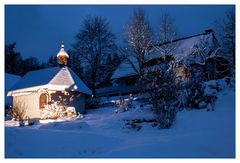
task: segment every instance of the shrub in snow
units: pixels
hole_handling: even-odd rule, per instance
[[[190,108],[200,109],[205,108],[210,104],[214,103],[214,102],[217,98],[215,94],[216,94],[215,91],[211,91],[214,93],[208,94],[207,94],[204,92],[205,88],[204,82],[203,84],[199,83],[200,84],[193,85],[189,90],[189,96],[187,98],[187,103]]]
[[[67,113],[67,117],[75,117],[76,115],[76,111],[75,107],[67,107],[66,112]]]
[[[206,107],[204,100],[204,96],[203,85],[201,83],[198,83],[191,85],[189,89],[188,90],[189,96],[188,94],[187,101],[188,107],[193,108],[199,109],[202,108]]]
[[[227,89],[231,89],[233,88],[234,90],[235,86],[235,81],[234,81],[235,79],[231,77],[226,77],[221,79],[208,81],[203,84],[205,84],[204,93],[206,95],[214,95],[223,90],[227,88]]]
[[[178,94],[178,103],[179,101],[178,105],[179,111],[184,110],[182,109],[187,109],[188,108],[187,103],[188,92],[187,89],[183,88],[181,89],[179,89]]]
[[[188,82],[184,83],[179,83],[181,88],[180,93],[180,107],[194,109],[200,109],[205,108],[209,105],[208,104],[214,103],[215,99],[216,101],[216,96],[217,92],[221,90],[218,84],[215,83],[214,85],[206,85],[209,81],[205,83],[203,78],[204,78],[203,74],[195,69],[191,71],[191,75],[192,74],[189,79]]]
[[[115,112],[117,113],[121,113],[126,111],[130,109],[131,108],[133,108],[133,103],[132,105],[133,98],[132,94],[130,94],[128,99],[120,98],[120,99],[116,101],[117,109]]]
[[[116,101],[117,109],[115,112],[117,113],[121,113],[127,111],[128,110],[127,103],[123,98],[120,98],[120,99]]]
[[[76,111],[74,107],[66,107],[66,106],[55,103],[51,104],[45,105],[44,110],[43,108],[40,112],[41,116],[41,119],[49,119],[66,118],[71,118],[76,116]]]
[[[30,126],[34,125],[35,121],[31,120],[27,120],[23,121],[20,121],[19,123],[19,127]]]
[[[201,101],[198,105],[199,108],[206,108],[207,105],[205,101]]]
[[[177,110],[174,106],[168,105],[164,105],[162,109],[161,107],[161,111],[157,114],[157,120],[159,123],[159,127],[162,129],[167,129],[171,127],[174,122],[176,118]]]
[[[138,131],[142,128],[141,124],[136,122],[133,120],[134,121],[130,121],[126,123],[124,128],[125,128]]]
[[[9,115],[8,114],[12,108],[12,106],[10,105],[5,105],[5,116],[4,114],[5,117]]]
[[[206,105],[207,111],[213,111],[214,109],[214,103],[217,98],[216,94],[221,91],[227,89],[234,89],[234,78],[228,77],[226,77],[221,79],[208,81],[204,83],[205,87],[204,88],[204,92],[205,102],[208,104]]]
[[[30,117],[26,116],[27,108],[25,104],[26,103],[21,103],[17,106],[19,107],[13,107],[9,110],[8,114],[12,119],[17,121],[21,121],[29,119],[29,118]]]
[[[18,121],[19,121],[19,127],[30,126],[34,124],[34,121],[30,120],[28,116],[26,116],[27,108],[25,104],[24,103],[20,103],[18,106],[20,107],[15,107],[11,108],[7,114],[13,119],[11,120]]]
[[[170,61],[167,60],[157,67],[155,67],[154,72],[150,70],[146,75],[145,80],[146,80],[148,92],[150,96],[149,100],[153,107],[153,110],[156,114],[156,118],[159,123],[161,129],[162,128],[170,128],[174,121],[175,121],[177,112],[178,110],[178,105],[179,101],[177,91],[178,93],[178,87],[175,82],[175,74],[173,66],[174,63]]]
[[[132,94],[129,95],[127,106],[128,104],[128,108],[133,108],[133,103],[132,105],[133,99],[134,99]]]

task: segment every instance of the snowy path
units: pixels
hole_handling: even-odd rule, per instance
[[[76,158],[86,157],[157,157],[235,157],[235,115],[234,111],[235,105],[234,92],[229,92],[220,95],[216,103],[216,110],[213,112],[208,112],[204,110],[183,111],[178,113],[177,120],[174,126],[169,130],[161,130],[152,127],[148,124],[144,124],[139,132],[127,129],[123,129],[124,123],[123,119],[128,119],[132,116],[140,117],[145,116],[149,117],[153,116],[147,108],[140,110],[137,105],[135,110],[119,114],[114,114],[114,108],[104,108],[90,111],[84,119],[66,122],[57,122],[44,124],[40,123],[31,127],[14,127],[13,122],[9,121],[5,121],[5,156],[8,157],[69,157],[78,157]]]

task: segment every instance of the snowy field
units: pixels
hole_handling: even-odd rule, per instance
[[[107,107],[88,111],[84,117],[80,119],[65,121],[55,120],[43,120],[32,126],[24,127],[19,127],[17,122],[9,120],[5,120],[5,157],[10,158],[40,158],[38,157],[48,158],[124,158],[128,157],[133,158],[183,158],[187,157],[194,158],[235,158],[235,95],[234,91],[222,91],[218,96],[216,103],[216,110],[212,112],[207,112],[206,109],[187,111],[185,110],[178,113],[176,122],[171,129],[160,129],[153,127],[153,123],[142,123],[142,128],[138,131],[133,129],[129,129],[125,126],[126,120],[137,118],[153,119],[154,115],[150,111],[150,106],[145,106],[140,109],[140,103],[134,102],[135,108],[123,113],[116,114],[114,111],[116,108]]]

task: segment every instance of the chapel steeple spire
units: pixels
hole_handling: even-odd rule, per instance
[[[58,54],[57,53],[58,63],[61,65],[65,65],[66,67],[67,63],[69,56],[67,53],[66,51],[65,53],[64,47],[64,43],[62,40],[61,47],[61,48]]]

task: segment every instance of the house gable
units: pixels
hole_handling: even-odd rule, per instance
[[[208,30],[204,33],[200,34],[183,38],[174,40],[170,42],[167,42],[163,44],[161,44],[155,45],[148,47],[152,49],[150,54],[146,55],[146,66],[150,67],[151,62],[154,64],[158,59],[156,58],[160,58],[162,57],[161,53],[159,49],[163,46],[163,45],[172,43],[171,44],[176,47],[173,54],[174,58],[177,62],[177,63],[187,65],[202,63],[204,62],[201,56],[197,54],[195,55],[194,56],[194,51],[195,51],[201,46],[208,45],[207,49],[205,49],[205,57],[215,52],[219,49],[220,46],[217,41],[212,31]],[[125,59],[119,66],[115,71],[112,76],[111,79],[116,79],[137,75],[137,71],[139,71],[139,65],[138,67],[137,60],[134,56],[130,56],[129,59]],[[137,66],[138,70],[135,70],[132,65],[133,64],[135,68]]]

